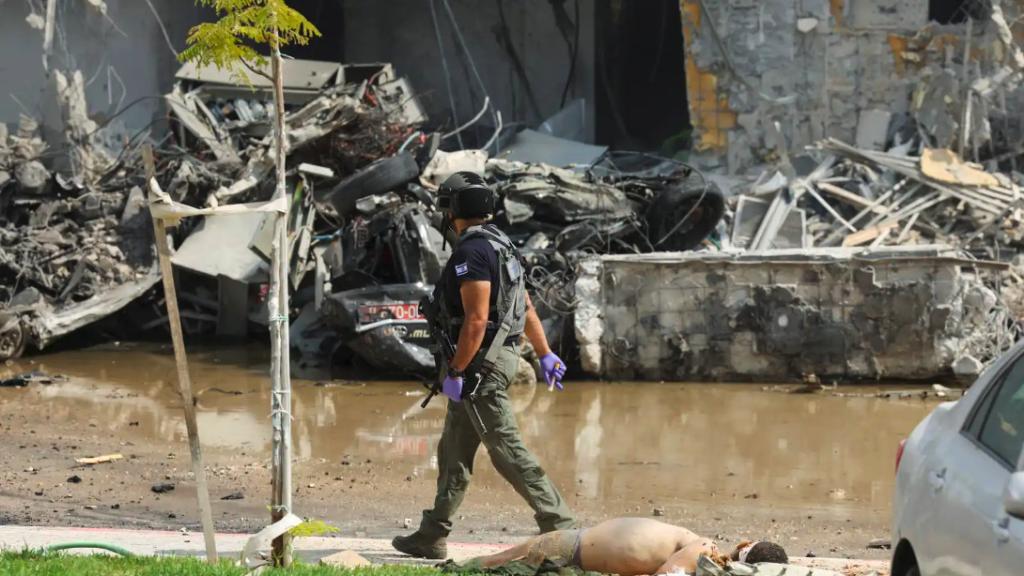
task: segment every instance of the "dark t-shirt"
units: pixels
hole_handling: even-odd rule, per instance
[[[462,241],[454,250],[446,265],[442,275],[443,291],[446,305],[453,317],[461,318],[465,315],[461,297],[460,288],[463,281],[491,281],[490,304],[490,314],[493,318],[500,286],[499,266],[497,253],[485,236],[475,236]]]

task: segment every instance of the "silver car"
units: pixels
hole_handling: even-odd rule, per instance
[[[1024,443],[1024,346],[1023,342],[1005,354],[985,372],[960,400],[942,404],[919,424],[898,450],[896,485],[893,510],[893,543],[892,576],[1024,576],[1024,459],[1021,454]]]

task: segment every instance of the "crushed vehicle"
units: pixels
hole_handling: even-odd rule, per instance
[[[638,152],[607,152],[587,168],[572,170],[539,164],[527,164],[494,159],[487,162],[487,173],[499,193],[504,210],[497,215],[498,221],[519,244],[527,265],[528,283],[539,310],[557,338],[560,331],[560,318],[572,315],[576,304],[575,283],[577,266],[582,258],[595,254],[636,254],[660,251],[686,251],[700,248],[703,242],[715,234],[725,211],[725,199],[719,188],[695,169],[682,162]]]
[[[419,309],[419,301],[433,290],[433,286],[421,283],[409,284],[393,284],[349,290],[332,294],[326,300],[322,311],[326,322],[337,330],[347,348],[367,366],[393,374],[418,375],[431,373],[434,369],[434,358],[429,349],[431,342],[426,320]]]
[[[368,365],[391,373],[424,374],[433,370],[434,361],[429,349],[430,339],[425,320],[419,309],[419,301],[432,291],[449,254],[441,233],[432,225],[426,212],[427,207],[418,202],[403,201],[397,194],[390,192],[384,196],[367,196],[358,201],[356,208],[359,212],[341,231],[341,248],[344,255],[338,274],[331,279],[332,292],[325,298],[321,312],[325,323],[336,329],[343,344]]]
[[[326,197],[339,213],[350,215],[337,240],[342,257],[339,274],[332,273],[330,293],[325,296],[321,312],[326,323],[338,332],[340,342],[365,365],[393,373],[429,375],[433,369],[425,322],[417,307],[421,297],[431,291],[449,255],[439,229],[441,217],[434,204],[433,191],[446,174],[471,165],[479,166],[500,197],[496,220],[520,246],[538,309],[557,341],[565,319],[575,307],[574,286],[575,265],[581,257],[595,253],[635,253],[696,248],[717,229],[726,200],[716,186],[684,163],[645,154],[609,153],[583,171],[497,159],[487,160],[484,151],[434,152],[425,145],[421,148],[444,157],[448,172],[431,169],[435,156],[419,158],[424,174],[414,182],[402,164],[411,165],[411,158],[382,160],[348,179],[365,183],[365,187],[338,184]]]

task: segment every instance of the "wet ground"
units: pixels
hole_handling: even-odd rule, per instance
[[[930,401],[787,394],[763,391],[761,386],[730,384],[656,384],[569,382],[564,392],[554,394],[541,387],[522,387],[512,392],[524,438],[585,523],[622,515],[655,515],[731,543],[752,537],[775,539],[797,554],[882,557],[888,553],[864,550],[868,540],[887,536],[896,445],[935,404]],[[37,356],[0,369],[0,376],[32,370],[68,375],[68,382],[0,390],[0,522],[176,528],[197,525],[184,424],[177,393],[173,355],[166,346],[128,344]],[[419,511],[430,504],[435,476],[434,447],[443,427],[444,404],[437,400],[421,411],[422,387],[408,382],[355,382],[295,378],[294,416],[296,509],[301,514],[335,523],[350,536],[386,536],[406,532],[403,525],[418,523]],[[264,525],[269,494],[269,401],[266,352],[257,347],[203,348],[190,356],[201,431],[218,523],[222,529],[251,530]],[[530,512],[480,452],[474,480],[453,537],[464,540],[512,541],[534,531]],[[124,461],[77,468],[73,458],[120,452]],[[175,483],[175,491],[157,496],[149,489],[156,483]],[[240,492],[243,499],[220,500]]]

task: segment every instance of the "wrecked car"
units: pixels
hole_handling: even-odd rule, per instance
[[[367,196],[358,201],[355,208],[358,212],[343,229],[341,243],[343,256],[340,269],[332,282],[332,293],[325,297],[321,311],[324,322],[335,329],[344,345],[369,366],[392,373],[425,374],[433,370],[433,358],[428,350],[429,338],[425,320],[419,310],[419,300],[431,292],[449,255],[441,233],[431,224],[426,207],[417,202],[403,201],[395,192],[382,196]]]
[[[433,291],[433,286],[421,283],[374,286],[334,293],[327,297],[321,310],[326,323],[337,330],[346,347],[367,366],[393,374],[415,375],[430,374],[434,369],[434,358],[429,350],[430,338],[426,320],[419,309],[419,301]]]
[[[499,205],[496,220],[519,245],[528,273],[528,281],[542,316],[554,339],[559,339],[566,316],[573,314],[575,266],[581,257],[595,253],[641,253],[659,250],[688,250],[699,246],[715,229],[724,211],[724,198],[716,186],[686,164],[650,155],[610,153],[582,172],[542,164],[488,159],[482,150],[437,153],[448,172],[471,167],[482,171],[497,192]],[[361,363],[387,372],[427,375],[433,370],[425,322],[417,307],[420,298],[430,292],[448,256],[440,231],[440,215],[435,208],[431,188],[445,174],[436,170],[442,162],[420,161],[420,165],[429,165],[419,183],[411,181],[413,155],[407,154],[376,162],[333,188],[327,197],[339,214],[349,215],[339,234],[340,269],[332,272],[331,293],[325,296],[321,311],[325,323],[337,331],[341,342]]]

